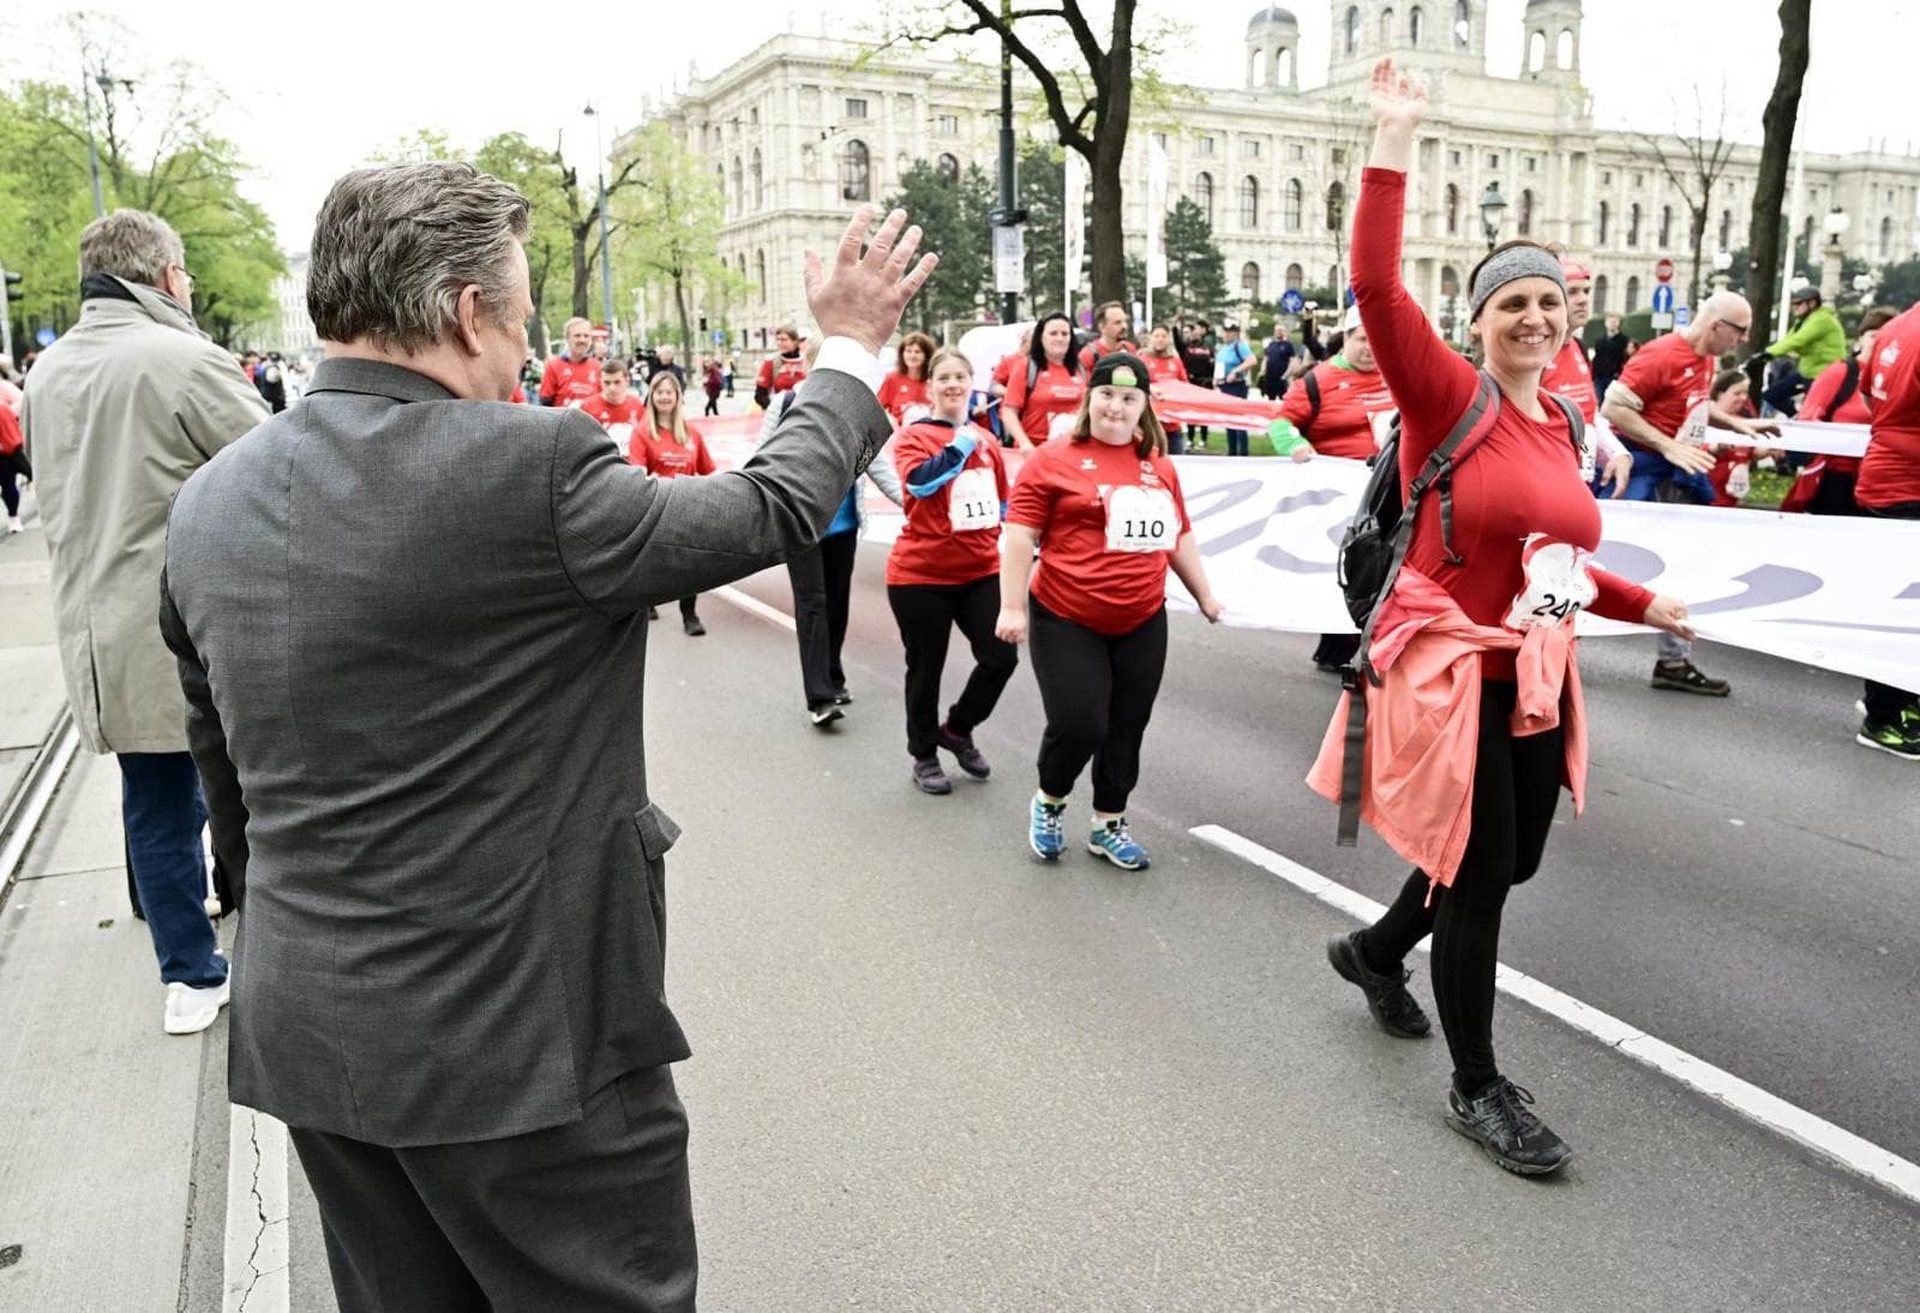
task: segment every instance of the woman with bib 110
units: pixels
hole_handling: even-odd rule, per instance
[[[1572,626],[1580,609],[1689,636],[1686,607],[1600,569],[1589,558],[1602,536],[1599,510],[1582,477],[1585,442],[1577,410],[1542,389],[1541,378],[1567,331],[1568,302],[1561,262],[1551,250],[1524,239],[1497,247],[1468,280],[1471,324],[1485,351],[1484,373],[1446,346],[1401,281],[1401,237],[1414,131],[1427,106],[1425,89],[1387,58],[1374,67],[1370,92],[1377,131],[1354,217],[1353,285],[1377,366],[1401,408],[1399,471],[1403,493],[1413,495],[1411,540],[1398,574],[1374,608],[1368,670],[1342,700],[1310,779],[1323,796],[1340,798],[1347,722],[1355,696],[1366,698],[1359,815],[1416,868],[1379,922],[1328,944],[1335,971],[1363,990],[1375,1020],[1392,1035],[1421,1038],[1430,1024],[1406,988],[1405,956],[1431,932],[1433,989],[1454,1068],[1446,1121],[1510,1172],[1542,1175],[1563,1166],[1572,1150],[1531,1111],[1532,1095],[1501,1075],[1491,1039],[1500,922],[1507,891],[1538,868],[1563,782],[1582,806],[1587,748]],[[1438,480],[1428,467],[1443,444],[1452,449],[1452,473]]]
[[[1000,447],[990,433],[968,422],[973,366],[959,351],[947,347],[932,353],[928,376],[933,415],[903,427],[893,439],[892,457],[904,491],[904,524],[890,551],[886,572],[887,594],[905,647],[905,708],[913,784],[925,793],[942,795],[952,790],[935,749],[950,751],[966,774],[983,781],[990,775],[989,763],[972,741],[972,731],[990,715],[1018,664],[1017,648],[994,635],[998,605],[999,541],[1008,484]],[[951,634],[956,626],[971,646],[976,666],[943,721],[939,714],[939,689]]]
[[[1111,352],[1095,362],[1072,430],[1031,454],[1015,482],[1005,524],[997,636],[1013,644],[1031,636],[1031,656],[1047,719],[1038,757],[1039,788],[1030,807],[1029,845],[1038,858],[1053,862],[1064,850],[1064,811],[1074,783],[1091,759],[1094,787],[1089,851],[1128,871],[1146,868],[1150,858],[1126,826],[1125,807],[1138,778],[1141,744],[1162,677],[1167,652],[1166,575],[1170,565],[1209,621],[1218,621],[1222,608],[1212,595],[1161,426],[1148,403],[1149,376],[1144,361],[1126,352]],[[1043,553],[1035,574],[1034,547]]]

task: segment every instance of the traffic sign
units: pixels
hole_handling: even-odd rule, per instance
[[[1680,306],[1674,311],[1675,321],[1675,328],[1684,329],[1690,325],[1690,308],[1686,306]]]
[[[43,348],[50,347],[58,337],[55,331],[48,327],[42,327],[37,331],[35,339],[39,346]]]
[[[1675,274],[1675,266],[1671,258],[1663,257],[1656,263],[1654,271],[1656,279],[1662,284],[1670,283]]]
[[[1300,314],[1305,309],[1305,299],[1299,290],[1290,288],[1284,292],[1280,300],[1280,307],[1283,312],[1290,315]]]
[[[1673,313],[1675,304],[1674,288],[1668,283],[1663,281],[1651,291],[1651,311],[1657,315],[1667,315]]]

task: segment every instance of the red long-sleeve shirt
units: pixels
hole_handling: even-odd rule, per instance
[[[1877,332],[1871,359],[1863,362],[1866,403],[1871,413],[1871,436],[1859,473],[1855,496],[1860,505],[1881,511],[1920,503],[1920,368],[1920,305],[1907,309]]]
[[[1538,533],[1592,552],[1600,544],[1601,524],[1598,506],[1580,476],[1580,463],[1563,413],[1543,397],[1544,420],[1531,419],[1503,396],[1497,420],[1452,474],[1453,544],[1464,563],[1449,565],[1443,546],[1437,493],[1422,500],[1406,562],[1445,588],[1474,622],[1497,627],[1527,585],[1521,555],[1529,536]],[[1356,299],[1379,370],[1401,407],[1400,463],[1403,486],[1410,483],[1473,400],[1479,371],[1440,339],[1400,279],[1406,176],[1399,171],[1367,168],[1354,218],[1352,276]],[[1597,566],[1591,573],[1598,592],[1591,609],[1607,618],[1640,623],[1653,594]],[[1512,654],[1488,652],[1483,657],[1483,677],[1505,682],[1515,678]]]

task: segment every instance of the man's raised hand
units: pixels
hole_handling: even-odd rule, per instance
[[[862,241],[873,224],[876,208],[863,204],[855,213],[837,246],[831,270],[826,270],[817,252],[806,251],[804,277],[810,311],[824,336],[850,336],[875,353],[896,331],[905,306],[925,283],[938,262],[937,254],[928,253],[912,264],[923,234],[919,226],[908,226],[905,211],[896,209],[888,214],[862,252]]]

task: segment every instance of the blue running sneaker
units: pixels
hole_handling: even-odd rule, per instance
[[[1063,817],[1066,803],[1050,803],[1037,793],[1032,800],[1029,838],[1030,848],[1039,859],[1050,862],[1057,860],[1064,850]]]
[[[1088,843],[1088,851],[1094,855],[1103,857],[1119,868],[1130,871],[1146,869],[1150,864],[1150,858],[1144,848],[1135,841],[1131,835],[1124,817],[1120,817],[1093,828]]]

